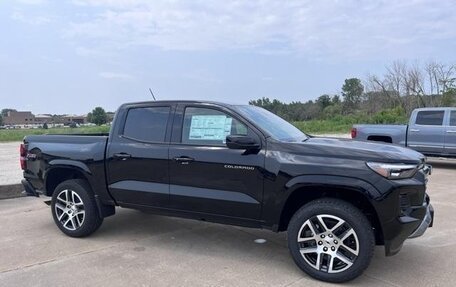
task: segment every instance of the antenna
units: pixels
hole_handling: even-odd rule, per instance
[[[156,99],[152,90],[151,89],[150,87],[149,90],[154,100],[155,102],[156,100]]]

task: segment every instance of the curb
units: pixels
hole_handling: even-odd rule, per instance
[[[25,195],[22,193],[24,189],[22,185],[23,184],[13,184],[11,185],[1,185],[0,188],[0,200],[3,199],[7,199],[20,197],[24,197]]]

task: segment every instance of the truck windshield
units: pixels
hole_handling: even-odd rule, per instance
[[[307,140],[308,136],[302,132],[297,128],[288,122],[276,115],[262,108],[256,106],[248,105],[243,105],[241,106],[235,106],[239,113],[254,123],[273,138],[280,141],[293,142],[301,142]]]

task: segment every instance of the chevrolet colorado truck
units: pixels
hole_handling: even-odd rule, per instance
[[[408,147],[428,156],[448,157],[452,158],[456,157],[456,108],[420,108],[413,111],[408,125],[354,125],[351,131],[352,139],[361,140],[378,141],[402,145]]]
[[[114,214],[116,206],[131,208],[153,213],[255,228],[269,229],[275,232],[287,231],[288,246],[292,257],[299,268],[315,278],[331,282],[344,282],[359,276],[371,261],[375,245],[383,245],[387,256],[397,254],[406,239],[421,236],[432,223],[434,212],[425,189],[431,169],[423,155],[410,149],[378,143],[313,137],[305,134],[281,118],[259,107],[200,101],[157,101],[125,104],[118,109],[109,134],[89,135],[56,135],[26,136],[20,148],[20,161],[24,176],[23,183],[27,195],[51,197],[51,212],[56,225],[64,234],[74,237],[88,236],[99,228],[104,218]]]

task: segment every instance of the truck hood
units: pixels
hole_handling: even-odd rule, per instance
[[[288,147],[292,149],[289,152],[300,154],[317,155],[327,157],[333,157],[360,160],[393,163],[410,163],[417,164],[423,161],[425,157],[420,153],[413,150],[396,145],[373,142],[367,142],[348,139],[325,138],[313,137],[301,143],[287,143]]]

